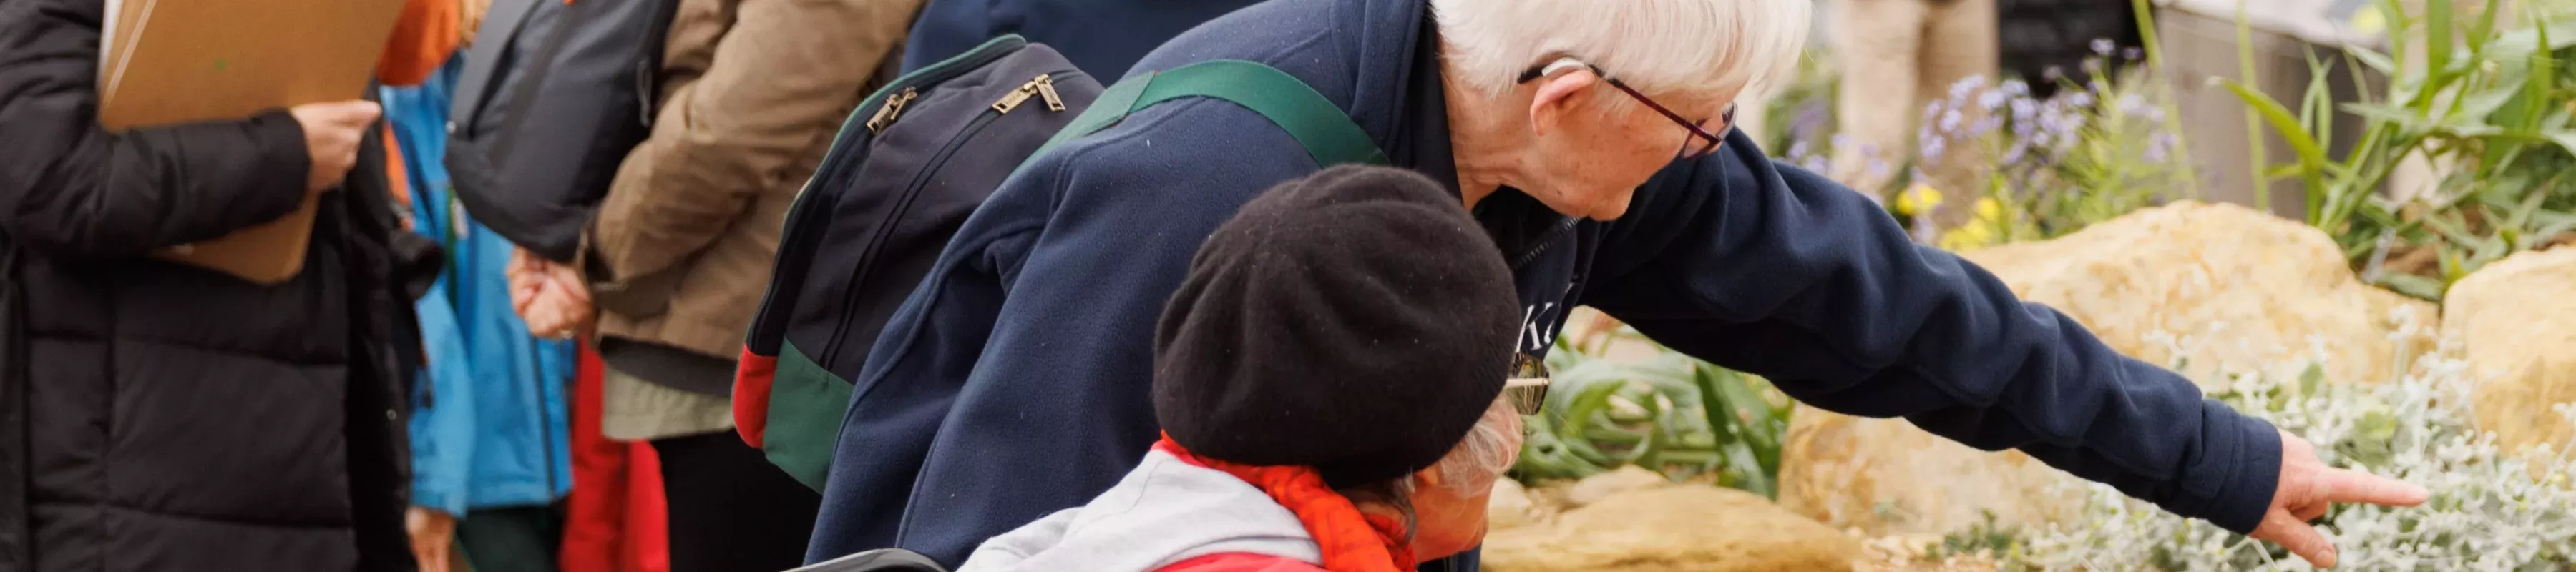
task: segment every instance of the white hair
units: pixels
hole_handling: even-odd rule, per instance
[[[1461,441],[1430,469],[1438,471],[1440,485],[1457,497],[1469,498],[1489,492],[1493,484],[1503,477],[1516,461],[1523,420],[1507,395],[1499,395]],[[1335,491],[1359,504],[1382,506],[1400,513],[1407,527],[1406,539],[1412,539],[1419,519],[1410,499],[1417,490],[1420,477],[1414,473],[1383,481],[1339,488]]]
[[[1523,71],[1558,57],[1576,57],[1646,93],[1741,93],[1740,98],[1757,97],[1793,77],[1808,34],[1813,0],[1430,0],[1442,39],[1450,46],[1445,59],[1456,77],[1491,95],[1509,91]]]
[[[1440,471],[1442,485],[1461,497],[1470,497],[1488,492],[1495,481],[1503,477],[1516,461],[1518,452],[1516,440],[1522,430],[1522,418],[1506,396],[1496,399],[1476,424],[1449,453],[1434,466]]]

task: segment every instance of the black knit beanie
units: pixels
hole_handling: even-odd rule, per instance
[[[1249,203],[1204,243],[1157,326],[1154,409],[1168,436],[1195,454],[1249,465],[1315,465],[1329,484],[1337,487],[1385,481],[1427,468],[1445,456],[1476,424],[1505,385],[1520,319],[1510,273],[1498,249],[1452,194],[1422,175],[1385,167],[1337,167],[1275,187]]]

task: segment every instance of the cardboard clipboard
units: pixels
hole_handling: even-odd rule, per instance
[[[99,82],[99,122],[110,132],[152,126],[247,117],[263,111],[308,103],[362,99],[402,10],[403,0],[105,0]],[[293,278],[304,266],[318,205],[310,196],[296,210],[276,220],[249,227],[215,239],[163,249],[157,256],[228,273],[256,283],[274,284]]]

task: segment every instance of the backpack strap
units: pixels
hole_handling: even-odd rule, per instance
[[[1351,163],[1387,165],[1387,157],[1342,110],[1301,80],[1263,64],[1241,60],[1213,60],[1121,80],[1105,90],[1091,106],[1029,156],[1035,158],[1062,144],[1114,125],[1133,113],[1162,102],[1191,97],[1208,97],[1232,102],[1264,116],[1298,140],[1320,167]]]

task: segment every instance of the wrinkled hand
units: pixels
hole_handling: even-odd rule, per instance
[[[304,136],[309,158],[308,192],[318,193],[338,185],[354,165],[360,143],[381,111],[377,103],[365,101],[343,101],[300,105],[289,109],[290,114],[300,125]]]
[[[456,522],[454,516],[438,510],[415,506],[409,508],[406,515],[406,523],[412,550],[422,572],[447,572],[453,568],[450,559],[455,534]]]
[[[2327,467],[2319,459],[2310,443],[2285,431],[2279,433],[2282,440],[2282,461],[2278,487],[2268,512],[2251,537],[2279,544],[2319,568],[2332,568],[2338,559],[2335,549],[2309,522],[2324,515],[2333,504],[2358,502],[2389,506],[2417,506],[2428,500],[2429,492],[2422,487],[2394,479],[2351,470]]]
[[[588,330],[595,316],[595,309],[586,282],[571,266],[552,262],[522,250],[516,250],[506,271],[514,309],[527,324],[532,335],[545,338],[560,339],[571,338]]]

